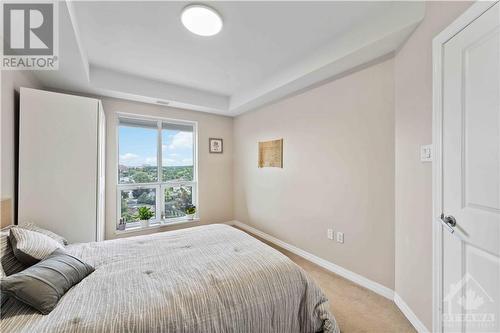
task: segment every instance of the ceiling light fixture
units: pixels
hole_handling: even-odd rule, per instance
[[[222,19],[218,12],[210,7],[203,5],[197,4],[193,4],[188,6],[183,9],[181,16],[181,20],[184,26],[191,32],[198,35],[203,36],[211,36],[215,35],[221,31],[223,24]]]

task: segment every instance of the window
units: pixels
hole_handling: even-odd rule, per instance
[[[181,217],[185,215],[183,211],[183,207],[184,207],[192,202],[192,197],[193,189],[191,185],[188,186],[181,185],[177,186],[169,186],[164,189],[164,213],[166,218],[170,218]]]
[[[187,205],[196,204],[197,183],[196,170],[196,124],[192,123],[151,119],[120,117],[118,132],[119,138],[118,181],[119,217],[126,222],[128,227],[140,226],[138,214],[139,207],[147,207],[152,211],[153,217],[150,221],[151,225],[168,223],[182,220],[185,215],[185,209]]]

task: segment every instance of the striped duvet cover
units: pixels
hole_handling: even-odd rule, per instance
[[[95,272],[67,292],[53,311],[47,315],[42,315],[12,299],[8,300],[1,310],[0,332],[203,332],[339,332],[334,318],[328,310],[327,300],[322,292],[304,271],[281,253],[241,231],[226,225],[209,225],[149,235],[99,242],[70,245],[66,247],[68,252],[79,257],[96,268]]]

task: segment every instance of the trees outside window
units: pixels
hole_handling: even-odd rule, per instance
[[[154,213],[153,220],[159,223],[184,217],[186,207],[195,203],[197,190],[195,145],[196,127],[195,123],[177,122],[124,117],[119,120],[118,131],[119,135],[118,188],[120,205],[119,210],[120,215],[128,224],[138,221],[137,212],[140,207],[149,207]]]

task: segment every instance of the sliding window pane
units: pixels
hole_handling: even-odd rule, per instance
[[[125,184],[138,183],[149,183],[158,181],[158,165],[157,161],[158,131],[155,127],[150,128],[142,127],[125,126],[121,125],[119,129],[119,183]]]
[[[182,217],[186,215],[185,212],[186,206],[192,204],[192,186],[183,186],[178,186],[166,187],[164,191],[164,196],[165,200],[164,207],[165,218],[168,219],[169,218]]]
[[[193,181],[193,159],[194,151],[192,126],[165,124],[162,133],[162,181]]]
[[[138,213],[138,209],[141,207],[146,207],[150,209],[154,215],[152,219],[155,219],[156,215],[156,189],[146,188],[148,189],[139,189],[121,190],[121,217],[124,218],[125,222],[134,222],[139,220]]]

